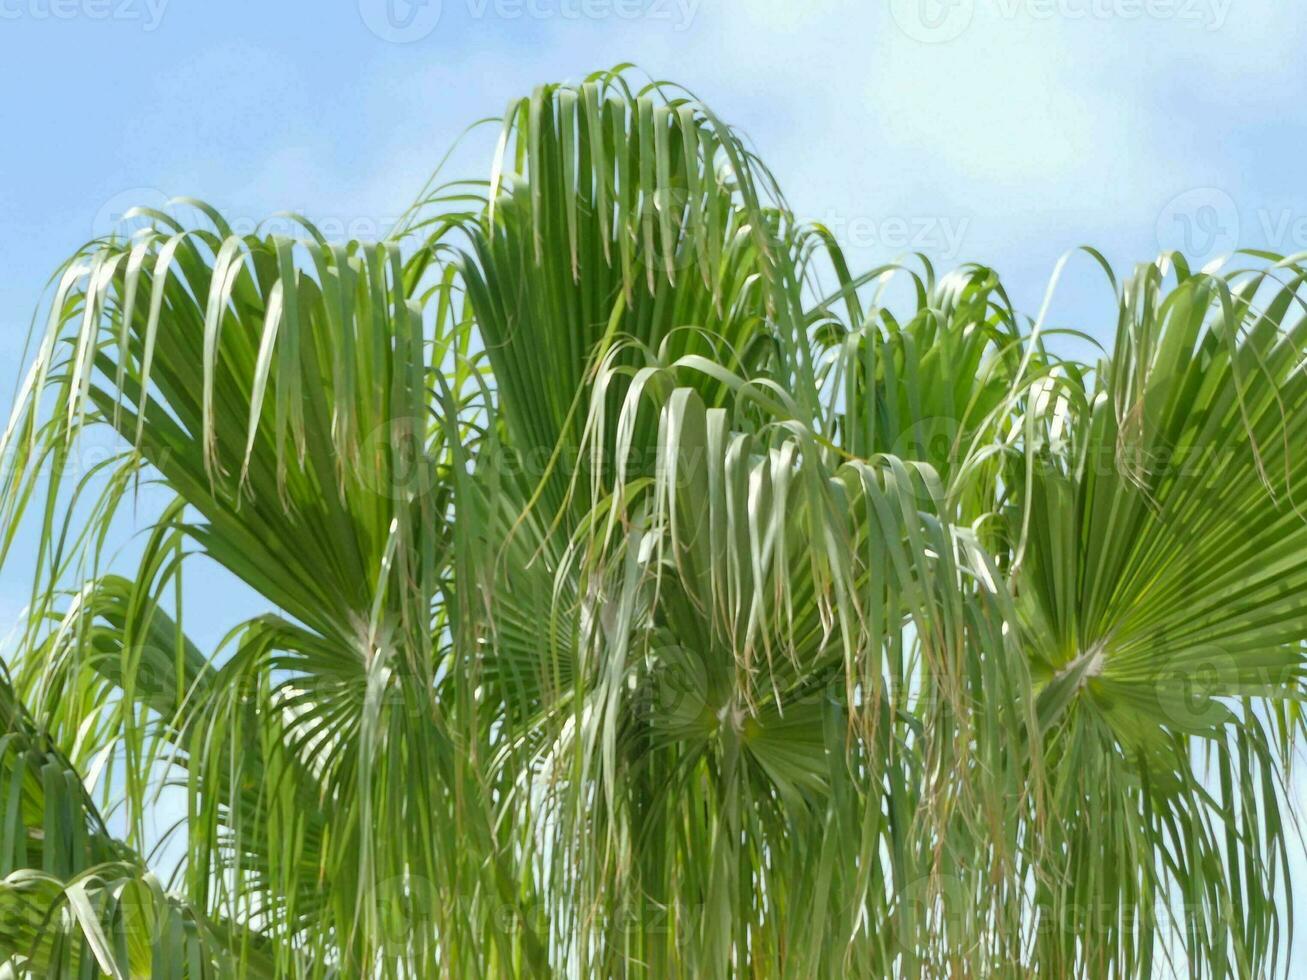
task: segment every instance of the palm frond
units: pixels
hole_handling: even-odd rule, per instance
[[[796,221],[772,175],[737,133],[684,92],[611,70],[510,103],[487,180],[427,189],[391,240],[331,243],[307,220],[300,235],[237,233],[207,204],[179,200],[131,238],[93,241],[62,267],[1,450],[0,549],[30,514],[43,528],[12,684],[0,685],[0,909],[39,909],[0,928],[9,971],[122,975],[413,976],[1264,976],[1286,968],[1294,830],[1285,788],[1301,725],[1307,526],[1300,504],[1307,446],[1303,269],[1273,256],[1220,276],[1167,256],[1119,284],[1115,348],[1094,366],[1058,355],[1058,337],[1085,331],[1022,318],[993,270],[973,265],[940,276],[925,259],[854,272],[828,230]],[[265,605],[207,650],[187,636],[185,568],[211,560]],[[167,788],[185,788],[176,874],[162,872],[146,820]],[[129,550],[109,545],[145,486],[166,492]],[[86,472],[73,464],[91,429],[112,434],[120,451]]]

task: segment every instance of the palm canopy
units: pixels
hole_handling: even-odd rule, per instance
[[[1299,503],[1307,455],[1303,265],[1264,253],[1219,276],[1169,254],[1121,283],[1094,251],[1117,305],[1116,345],[1093,366],[1058,356],[1051,328],[1016,314],[993,270],[971,265],[939,278],[925,259],[854,273],[829,231],[796,221],[766,167],[711,111],[668,84],[637,89],[620,70],[538,90],[508,107],[490,179],[429,189],[387,241],[330,243],[306,220],[302,236],[235,234],[212,208],[195,227],[157,210],[134,236],[92,241],[57,273],[33,360],[4,435],[0,538],[7,552],[22,519],[41,523],[31,608],[0,698],[0,949],[10,973],[301,976],[1258,976],[1284,969],[1291,909],[1286,781],[1299,730],[1307,604],[1307,523]],[[270,612],[233,626],[217,651],[187,639],[181,579],[196,557],[210,559],[257,593]],[[184,858],[170,878],[148,868],[146,817],[166,785],[185,786]],[[163,487],[171,501],[146,520],[135,568],[109,567],[103,544],[142,481]],[[122,451],[85,474],[69,462],[90,427],[116,432]]]

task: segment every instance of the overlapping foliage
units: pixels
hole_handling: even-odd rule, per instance
[[[538,91],[509,107],[491,178],[427,192],[389,241],[330,243],[306,220],[302,236],[235,234],[211,208],[196,227],[157,211],[133,237],[93,241],[59,270],[32,365],[4,436],[3,539],[7,551],[21,520],[42,522],[35,572],[32,603],[4,699],[0,768],[0,948],[15,974],[390,976],[1260,976],[1283,969],[1292,912],[1285,780],[1299,731],[1307,605],[1307,389],[1302,266],[1292,258],[1245,256],[1249,269],[1195,273],[1173,254],[1116,283],[1116,348],[1092,366],[1057,356],[1053,329],[1016,314],[993,270],[971,265],[939,278],[924,259],[854,274],[828,231],[796,221],[766,168],[712,112],[668,85],[636,91],[620,71]],[[182,575],[197,555],[213,560],[267,603],[214,651],[185,636]],[[184,860],[169,881],[147,869],[147,816],[167,786],[185,787]],[[101,554],[145,480],[174,501],[145,521],[134,569]],[[74,465],[88,426],[116,431],[122,452],[88,470]]]

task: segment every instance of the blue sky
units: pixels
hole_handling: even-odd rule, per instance
[[[865,265],[920,247],[946,266],[977,259],[1000,270],[1018,307],[1034,315],[1058,257],[1081,242],[1099,246],[1118,267],[1150,259],[1163,247],[1183,247],[1205,261],[1239,244],[1288,252],[1307,250],[1307,186],[1300,166],[1307,143],[1306,59],[1307,7],[1270,0],[431,0],[342,0],[328,5],[180,0],[0,0],[0,369],[0,388],[11,393],[29,323],[47,277],[61,260],[129,206],[183,194],[205,198],[242,222],[289,208],[365,237],[378,233],[402,210],[464,127],[542,81],[575,78],[629,60],[656,77],[680,81],[745,131],[774,171],[798,214],[828,223]],[[1107,339],[1113,326],[1102,276],[1085,260],[1072,265],[1053,303],[1053,321]],[[207,598],[187,621],[194,638],[209,646],[247,609],[247,596],[202,572]],[[0,634],[20,615],[28,571],[21,550],[0,573]],[[489,132],[464,144],[447,173],[480,177],[489,170]]]

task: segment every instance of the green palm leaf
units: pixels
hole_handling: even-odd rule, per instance
[[[21,519],[42,522],[31,601],[10,684],[0,685],[0,907],[40,910],[0,922],[0,951],[11,974],[485,976],[1262,976],[1285,968],[1290,910],[1286,781],[1301,722],[1307,528],[1298,502],[1307,446],[1301,267],[1263,255],[1251,271],[1195,275],[1173,255],[1119,285],[1115,349],[1095,366],[1058,356],[1059,329],[1018,316],[994,271],[973,265],[939,277],[926,260],[854,273],[827,229],[796,222],[768,169],[712,111],[665,84],[636,91],[620,70],[538,90],[509,106],[488,180],[426,190],[390,241],[331,243],[307,220],[301,236],[233,234],[220,213],[190,200],[197,223],[152,210],[141,233],[89,243],[61,269],[32,364],[3,438],[0,540],[8,553]],[[206,651],[187,638],[185,569],[212,560],[265,605]],[[167,492],[129,553],[108,548],[143,483]],[[91,427],[114,433],[122,452],[84,474],[69,462]],[[146,829],[163,793],[183,788],[187,809],[161,843]],[[154,865],[172,841],[183,857],[157,878]]]

